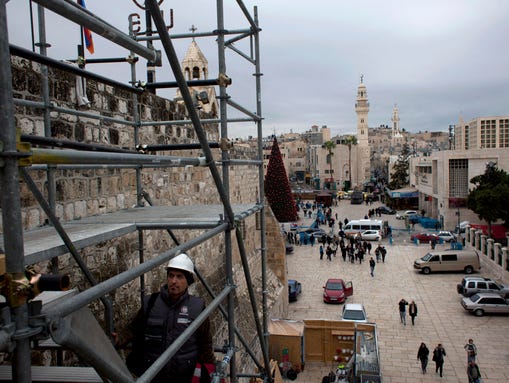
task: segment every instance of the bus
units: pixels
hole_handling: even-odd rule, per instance
[[[381,220],[361,219],[359,220],[354,220],[350,221],[345,225],[343,226],[343,230],[346,236],[354,236],[366,230],[378,230],[383,238],[386,236],[388,224],[387,221]]]

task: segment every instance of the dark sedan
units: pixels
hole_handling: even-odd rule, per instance
[[[301,293],[302,292],[302,288],[301,283],[296,280],[290,279],[289,278],[288,283],[289,301],[292,302],[292,301],[296,301],[298,297]]]
[[[380,213],[383,214],[389,214],[391,215],[396,214],[396,210],[393,209],[387,206],[381,206],[377,208]]]

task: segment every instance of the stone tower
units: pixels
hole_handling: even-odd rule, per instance
[[[361,81],[357,91],[357,97],[355,106],[355,110],[357,115],[357,154],[356,163],[357,164],[352,164],[352,172],[355,165],[357,177],[354,178],[354,185],[362,186],[362,184],[370,179],[370,152],[368,136],[368,122],[369,102],[368,102],[366,86],[363,82],[363,75],[361,75]]]
[[[208,61],[196,42],[193,37],[185,56],[181,63],[181,68],[186,81],[207,80],[208,78]],[[200,109],[208,113],[212,112],[217,115],[218,108],[215,89],[213,86],[196,86],[190,87],[190,91],[195,101],[195,105]],[[178,88],[174,99],[178,102],[183,102],[180,90]],[[190,30],[196,30],[194,27]]]
[[[393,113],[391,119],[392,123],[391,140],[391,145],[394,147],[398,146],[403,144],[404,138],[401,132],[399,122],[400,122],[399,111],[396,104],[395,104],[393,109]]]

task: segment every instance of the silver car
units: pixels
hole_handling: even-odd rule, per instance
[[[456,237],[452,232],[448,231],[441,231],[436,235],[445,242],[454,242],[456,241]]]
[[[482,316],[486,313],[505,314],[509,314],[509,300],[504,299],[500,295],[491,293],[479,293],[471,296],[471,297],[463,297],[461,303],[464,309],[477,316]]]

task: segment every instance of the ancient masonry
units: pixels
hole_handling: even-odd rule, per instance
[[[132,207],[137,204],[135,169],[109,169],[62,170],[56,171],[56,214],[61,221],[70,221]],[[142,169],[142,188],[157,205],[189,206],[221,203],[211,176],[207,167],[165,168]],[[135,147],[133,128],[110,122],[51,111],[51,137],[85,143],[96,143],[131,149]],[[135,232],[83,250],[81,255],[97,280],[102,281],[139,263],[138,237]],[[267,294],[269,317],[285,317],[287,311],[285,249],[279,230],[279,225],[272,215],[267,208],[267,253],[269,268],[267,272]],[[132,95],[126,91],[88,80],[85,94],[91,103],[86,112],[132,120],[133,110]],[[191,253],[197,264],[197,268],[213,288],[219,289],[224,270],[221,255],[224,237],[220,235],[192,249]],[[42,77],[40,65],[13,56],[12,65],[14,96],[20,99],[39,101]],[[140,306],[140,291],[138,283],[133,282],[114,292],[114,322],[120,345],[127,339],[129,322]],[[142,120],[184,120],[186,115],[184,106],[174,101],[161,98],[147,92],[140,97],[139,112]],[[258,194],[258,169],[254,166],[237,168],[231,167],[230,186],[231,204],[241,204],[248,201],[256,201]],[[243,222],[242,231],[261,315],[262,285],[260,252],[256,245],[259,241],[260,231],[257,227],[257,218],[254,214]],[[155,125],[140,128],[140,144],[149,143],[167,144],[197,142],[192,125],[173,126]],[[236,308],[237,326],[245,338],[251,341],[256,333],[252,320],[246,313],[249,302],[237,247],[233,245],[236,292]],[[74,109],[77,101],[75,76],[50,68],[49,81],[51,104]],[[16,105],[16,124],[21,134],[44,136],[43,110]],[[25,184],[21,181],[22,197],[22,216],[24,229],[29,230],[48,223],[46,216]],[[174,246],[173,241],[165,230],[145,231],[144,258],[148,259]],[[59,258],[58,271],[71,275],[72,286],[83,287],[87,284],[71,255]],[[219,313],[212,318],[216,345],[222,345],[227,338],[227,325]],[[157,270],[144,276],[148,292],[158,289],[165,280],[164,270]],[[41,192],[47,197],[48,182],[45,171],[27,168]],[[233,149],[235,158],[255,159],[255,153],[248,149]],[[218,128],[214,123],[205,127],[209,141],[219,141]],[[196,235],[195,231],[176,230],[175,234],[182,243]],[[238,365],[247,370],[248,357],[241,353]],[[203,287],[198,283],[193,286],[194,292],[206,297]],[[97,303],[94,313],[102,320],[102,311]],[[199,150],[187,150],[185,155],[199,155]],[[208,115],[203,110],[201,118],[213,118],[213,111]],[[179,156],[183,154],[169,151],[163,154]],[[50,264],[37,265],[44,271]],[[219,149],[214,149],[216,157],[220,156]]]

